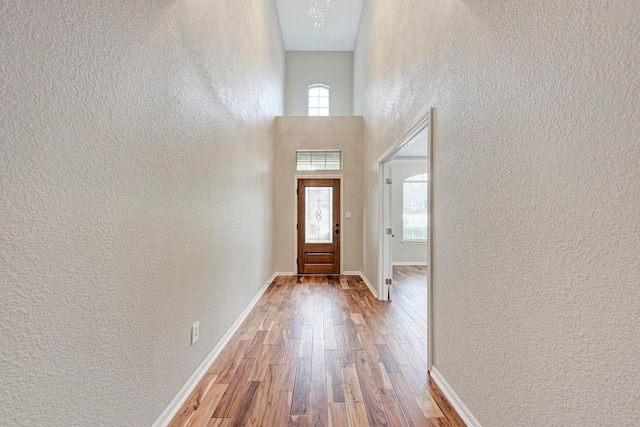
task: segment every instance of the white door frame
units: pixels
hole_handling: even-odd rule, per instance
[[[431,119],[433,109],[429,109],[425,115],[399,140],[394,144],[378,159],[379,189],[379,214],[378,229],[380,233],[379,244],[379,273],[378,294],[380,300],[389,300],[389,287],[384,280],[392,278],[392,237],[385,233],[385,229],[392,228],[391,219],[391,196],[390,185],[386,185],[386,179],[390,178],[390,162],[397,153],[417,135],[426,128],[427,137],[428,195],[427,206],[429,222],[427,241],[427,330],[428,361],[427,365],[430,372],[433,361],[432,353],[433,345],[433,311],[432,300],[433,276],[432,265],[433,205],[433,185],[432,126]]]
[[[344,253],[343,249],[344,231],[345,228],[343,223],[344,213],[344,175],[340,174],[322,174],[314,173],[312,174],[296,174],[294,177],[294,186],[293,190],[294,198],[293,206],[294,212],[293,230],[294,234],[294,254],[293,261],[294,269],[293,276],[298,275],[298,267],[297,263],[298,257],[298,231],[297,227],[298,215],[298,198],[295,191],[298,189],[298,180],[303,179],[338,179],[340,182],[340,217],[339,219],[341,236],[339,241],[340,255],[340,274],[344,274]]]

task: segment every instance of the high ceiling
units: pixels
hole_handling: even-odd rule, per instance
[[[283,37],[285,50],[304,51],[353,51],[357,34],[362,8],[363,0],[331,0],[325,15],[325,19],[321,28],[315,28],[313,18],[309,16],[310,0],[276,0]]]

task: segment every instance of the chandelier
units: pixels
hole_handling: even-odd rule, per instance
[[[325,19],[325,15],[328,10],[330,4],[330,0],[309,0],[309,10],[308,15],[314,19],[314,27],[317,29],[321,28],[324,24]]]

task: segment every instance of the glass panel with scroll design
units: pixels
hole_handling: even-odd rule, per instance
[[[332,216],[333,212],[333,187],[305,187],[305,243],[332,243],[333,239],[332,226],[333,220]]]

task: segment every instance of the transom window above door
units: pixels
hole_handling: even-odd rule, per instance
[[[296,169],[299,171],[309,171],[332,170],[341,170],[341,150],[296,150]]]
[[[329,104],[330,88],[328,85],[320,84],[313,84],[308,87],[308,116],[329,116]]]

